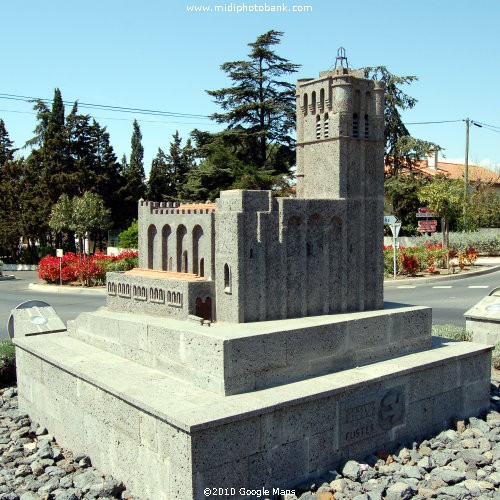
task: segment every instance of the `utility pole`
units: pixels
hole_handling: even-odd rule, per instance
[[[469,136],[470,120],[468,117],[465,121],[466,125],[466,137],[465,160],[464,183],[464,195],[463,218],[463,232],[466,232],[467,212],[468,186],[468,165],[469,143]]]

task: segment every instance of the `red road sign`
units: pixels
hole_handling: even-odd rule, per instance
[[[416,215],[417,218],[423,218],[434,217],[434,214],[431,213],[427,207],[420,207],[419,209],[418,207],[418,212]]]
[[[437,224],[437,220],[419,220],[418,223],[418,227],[421,228],[436,228]]]

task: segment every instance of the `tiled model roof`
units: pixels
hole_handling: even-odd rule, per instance
[[[125,272],[124,274],[142,276],[155,279],[168,279],[186,281],[206,281],[206,278],[200,276],[196,274],[187,273],[181,272],[163,271],[148,269],[139,268],[135,268]]]
[[[184,204],[180,204],[178,208],[179,209],[194,209],[199,210],[197,209],[205,210],[203,209],[215,210],[216,208],[216,204],[214,203],[186,203]]]

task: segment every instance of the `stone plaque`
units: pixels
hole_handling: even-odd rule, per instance
[[[406,398],[405,392],[403,386],[398,386],[393,388],[372,393],[360,398],[341,401],[340,408],[340,430],[339,443],[340,447],[345,447],[357,442],[367,439],[388,431],[404,422],[405,418]]]

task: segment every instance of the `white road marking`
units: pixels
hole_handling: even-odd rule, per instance
[[[485,289],[490,287],[487,285],[471,285],[473,286],[468,286],[468,288],[475,289]]]
[[[451,286],[433,286],[433,288],[438,289],[449,289],[453,287]]]
[[[396,288],[403,289],[413,289],[417,287],[414,285],[401,285],[403,286],[399,286]]]

